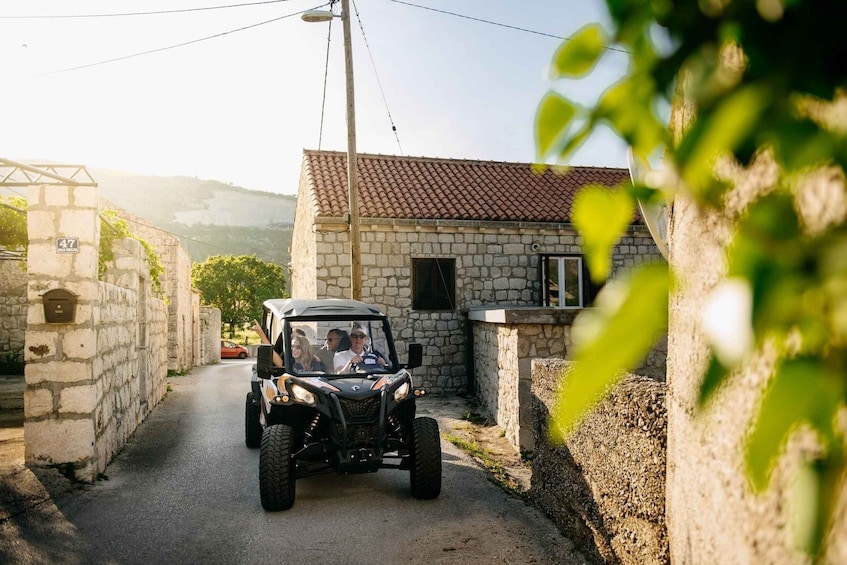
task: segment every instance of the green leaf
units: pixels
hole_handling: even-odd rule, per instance
[[[569,128],[577,112],[575,105],[567,99],[554,92],[550,92],[542,99],[537,110],[535,125],[535,135],[538,157],[538,161],[544,161],[551,154],[555,152],[556,143]]]
[[[586,310],[579,316],[595,317],[587,323],[599,327],[585,343],[575,343],[576,349],[572,359],[574,363],[566,373],[554,407],[551,434],[559,442],[572,432],[590,409],[601,400],[606,391],[623,377],[624,372],[636,367],[644,358],[658,337],[667,330],[668,302],[671,280],[667,264],[645,265],[633,271],[628,279],[609,283],[601,292],[595,310]],[[624,296],[609,296],[619,292]]]
[[[550,74],[551,80],[580,77],[586,74],[594,67],[606,46],[607,38],[601,27],[597,24],[588,24],[582,28],[575,34],[561,44],[554,56]]]
[[[772,382],[763,399],[754,428],[748,439],[745,456],[748,475],[755,489],[761,492],[767,487],[772,469],[789,434],[796,426],[804,422],[811,424],[827,438],[832,437],[832,424],[844,393],[839,377],[829,373],[820,358],[813,357],[803,357],[784,361],[777,369]]]
[[[619,240],[634,217],[635,203],[629,193],[623,190],[614,190],[598,186],[586,186],[578,192],[574,200],[571,219],[583,238],[583,246],[592,280],[599,283],[606,279],[611,267],[611,250],[615,243]]]

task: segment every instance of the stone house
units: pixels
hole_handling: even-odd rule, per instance
[[[359,202],[363,300],[381,307],[390,316],[401,357],[408,342],[424,343],[423,385],[432,393],[476,392],[470,310],[496,306],[577,309],[590,305],[598,289],[589,280],[579,237],[569,215],[575,194],[586,185],[614,187],[630,180],[627,169],[587,167],[537,170],[532,164],[359,154],[358,159]],[[306,150],[303,157],[291,254],[291,294],[299,298],[350,297],[350,259],[346,153]],[[660,258],[660,254],[641,218],[636,216],[614,252],[614,271]],[[557,355],[565,355],[564,342]]]

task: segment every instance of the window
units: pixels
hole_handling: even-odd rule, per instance
[[[542,305],[560,308],[581,308],[591,305],[599,289],[590,279],[584,259],[581,255],[553,256],[541,255]]]
[[[413,282],[413,310],[455,310],[455,259],[437,258],[417,258],[412,260]]]

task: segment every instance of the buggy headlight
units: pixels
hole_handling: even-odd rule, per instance
[[[409,393],[410,387],[410,383],[408,380],[405,382],[394,391],[394,401],[399,402],[407,397]]]
[[[316,397],[315,394],[303,387],[297,384],[291,384],[291,392],[294,397],[296,401],[309,405],[315,405],[316,401]]]

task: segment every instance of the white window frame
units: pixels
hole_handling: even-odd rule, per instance
[[[585,307],[583,298],[584,294],[583,267],[583,257],[579,255],[544,255],[543,259],[547,264],[545,268],[548,278],[542,281],[547,302],[551,301],[550,300],[549,262],[555,261],[557,270],[556,273],[558,277],[558,289],[557,304],[550,306],[559,309],[577,309]],[[566,279],[566,263],[575,260],[577,268],[577,283],[578,289],[577,304],[565,304],[563,297],[563,291],[568,285],[563,283],[568,282]]]

